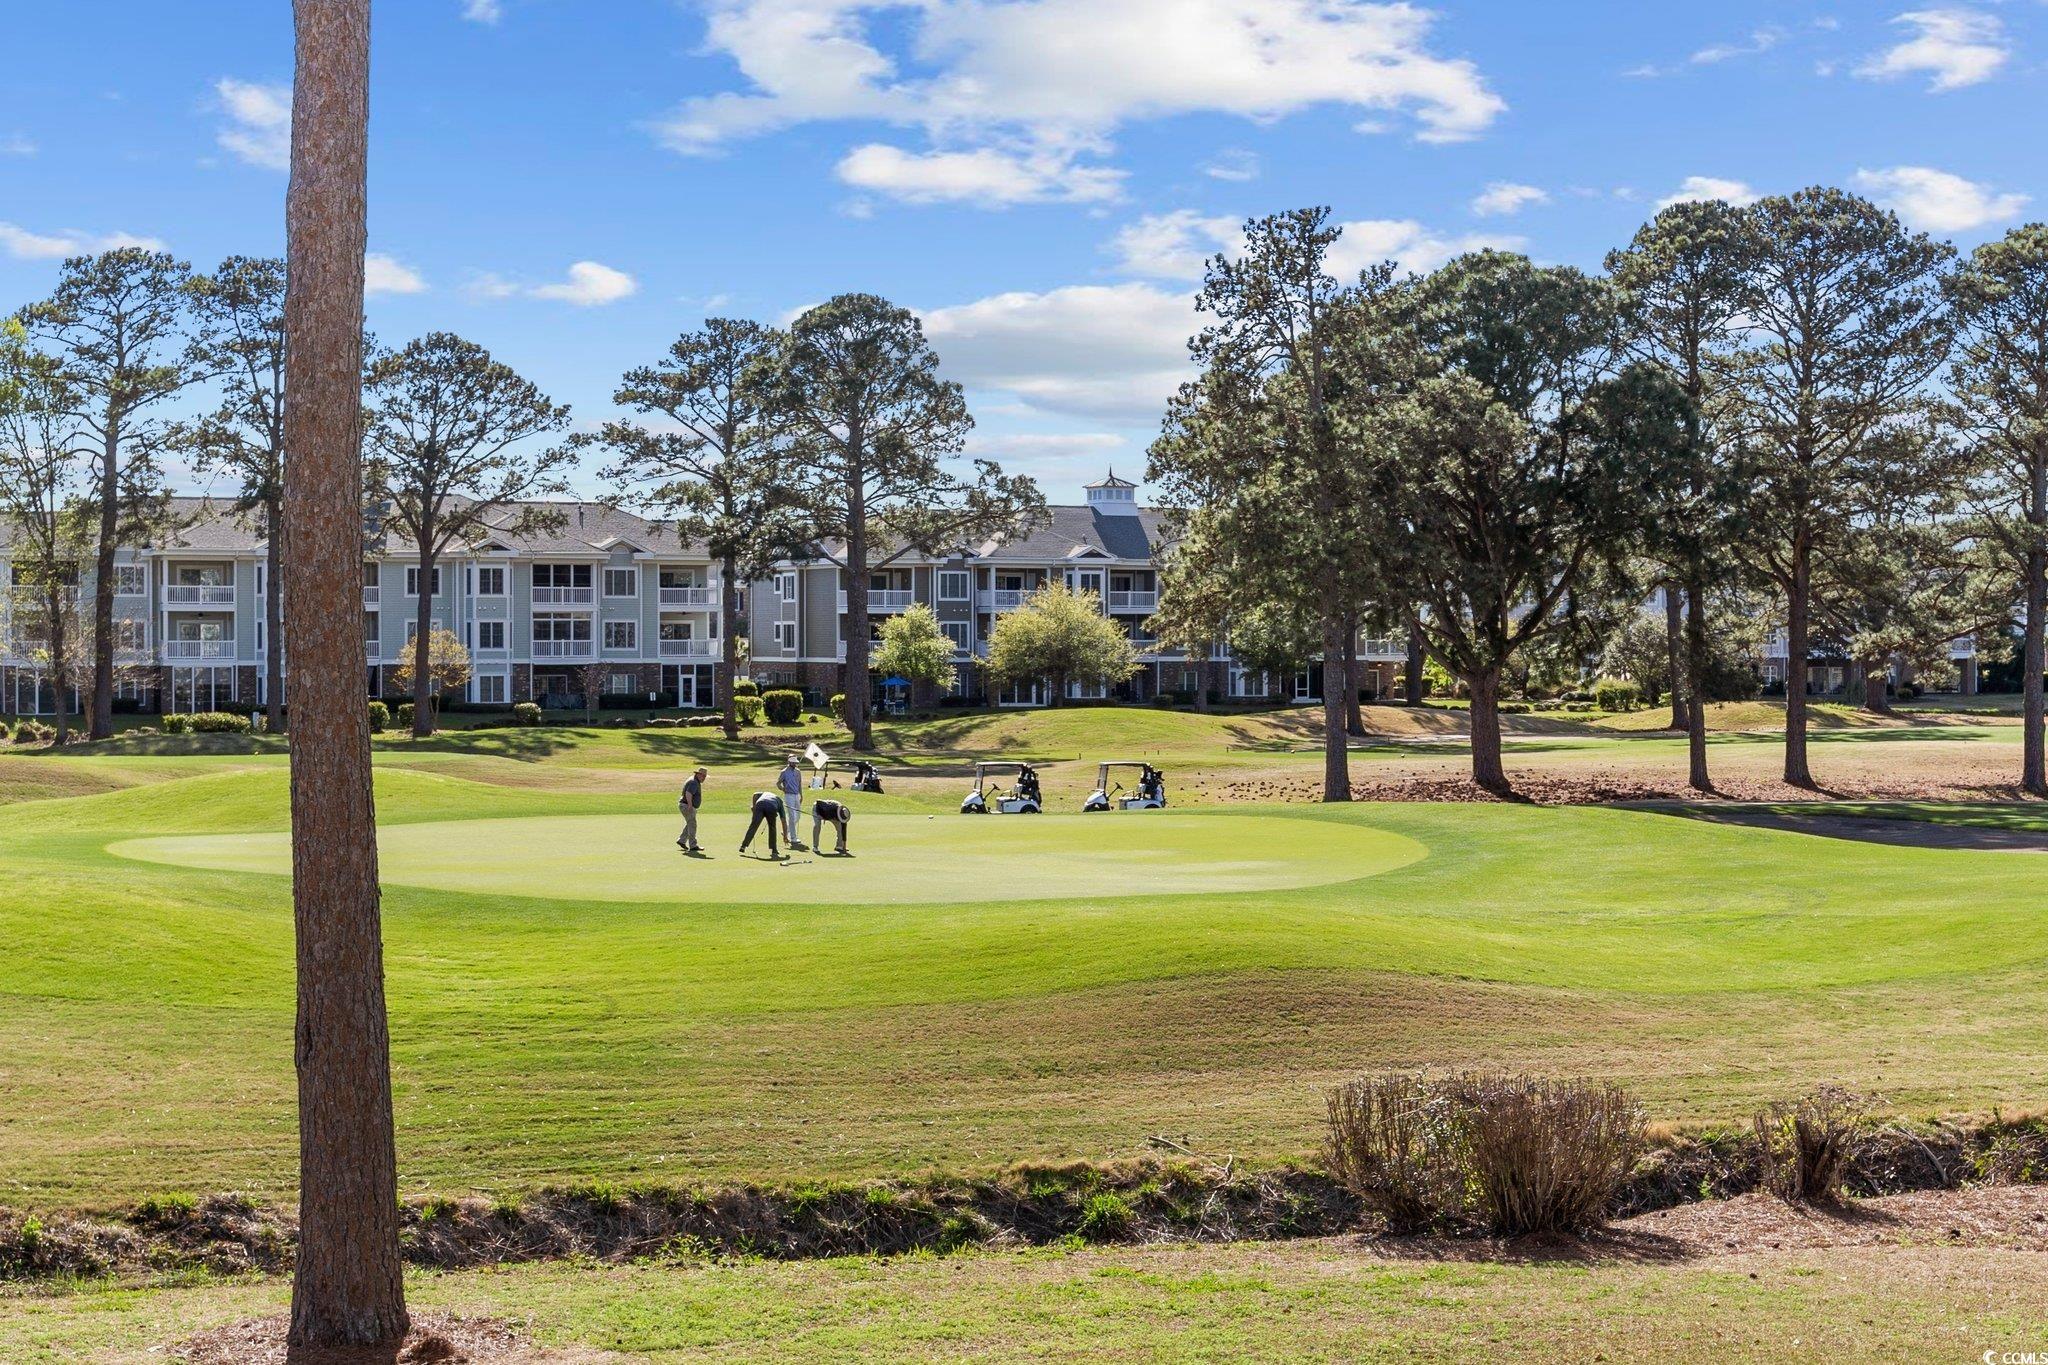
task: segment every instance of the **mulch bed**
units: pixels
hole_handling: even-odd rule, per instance
[[[357,1350],[302,1353],[292,1365],[315,1365],[577,1365],[608,1360],[612,1357],[585,1351],[557,1352],[535,1346],[503,1321],[418,1311],[411,1313],[412,1331],[398,1346]],[[232,1324],[206,1332],[167,1349],[165,1358],[191,1365],[284,1365],[289,1317],[279,1315]]]

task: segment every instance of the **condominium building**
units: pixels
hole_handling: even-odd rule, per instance
[[[452,631],[469,649],[473,672],[459,700],[488,705],[530,700],[567,705],[589,686],[627,702],[689,707],[717,705],[723,697],[721,579],[703,548],[681,542],[671,527],[598,504],[566,501],[510,508],[472,542],[440,558],[427,585],[432,625]],[[260,524],[211,499],[177,499],[172,508],[177,529],[152,546],[121,549],[116,558],[115,613],[117,700],[146,711],[249,709],[267,701],[266,542]],[[421,582],[416,560],[385,532],[369,535],[362,570],[366,695],[394,694],[393,673],[417,632]],[[29,615],[10,590],[0,602],[0,713],[48,714],[57,706],[59,687],[46,673]],[[0,582],[14,583],[7,544],[0,540]]]

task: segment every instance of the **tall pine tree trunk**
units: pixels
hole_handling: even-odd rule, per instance
[[[1871,713],[1883,717],[1891,717],[1896,714],[1889,701],[1887,688],[1888,684],[1889,661],[1882,657],[1864,660],[1861,664],[1864,695],[1864,708]]]
[[[1325,768],[1323,798],[1324,802],[1345,802],[1351,799],[1348,763],[1345,693],[1349,672],[1346,662],[1345,629],[1341,617],[1324,621],[1322,676]]]
[[[65,590],[60,580],[46,590],[46,605],[48,616],[50,670],[55,701],[55,724],[56,744],[60,750],[69,740],[70,729],[68,700],[63,696],[67,679],[72,676],[69,641],[65,626]]]
[[[369,0],[296,0],[296,76],[287,218],[287,471],[285,520],[294,561],[286,620],[294,669],[295,709],[290,773],[298,1001],[295,1047],[300,1113],[300,1239],[293,1284],[289,1358],[309,1359],[330,1348],[394,1345],[409,1332],[399,1253],[397,1190],[368,718],[360,688],[364,654],[361,601],[360,412],[369,33]]]
[[[1476,784],[1487,791],[1502,795],[1509,794],[1510,788],[1504,771],[1502,738],[1498,710],[1501,676],[1500,670],[1496,668],[1471,675],[1468,681],[1470,696],[1470,719],[1473,777]]]
[[[1807,756],[1807,731],[1808,713],[1806,692],[1809,670],[1810,553],[1804,543],[1794,546],[1792,579],[1788,596],[1786,676],[1786,720],[1783,780],[1792,786],[1814,787]]]
[[[1358,624],[1355,618],[1347,618],[1344,627],[1344,707],[1347,734],[1353,737],[1364,737],[1366,733],[1360,702],[1359,655],[1357,639]]]
[[[1702,575],[1695,574],[1686,587],[1686,679],[1689,785],[1700,792],[1713,792],[1707,761],[1706,693],[1704,684],[1708,655],[1704,584]]]
[[[740,619],[740,590],[737,580],[737,565],[735,559],[729,556],[721,561],[721,597],[725,621],[721,647],[722,658],[725,666],[726,685],[722,701],[723,732],[728,740],[736,740],[739,736],[737,697],[734,685],[737,679],[739,661],[737,632],[734,627]]]
[[[269,730],[275,733],[285,729],[285,714],[282,618],[282,589],[281,571],[285,556],[282,540],[281,507],[273,506],[267,509],[269,532],[266,550],[266,590],[264,606],[267,647],[266,654],[266,719]]]
[[[855,538],[850,537],[848,544],[848,603],[846,619],[846,658],[844,670],[845,720],[855,751],[873,752],[869,638],[868,576],[864,543],[855,549]]]
[[[1687,710],[1690,693],[1682,681],[1685,673],[1682,622],[1682,605],[1678,598],[1678,589],[1676,583],[1667,583],[1663,591],[1665,609],[1667,654],[1667,677],[1669,685],[1671,714],[1670,729],[1683,730],[1688,728]]]
[[[110,738],[113,732],[113,644],[112,635],[115,549],[119,528],[119,457],[122,423],[118,398],[108,398],[100,472],[98,541],[95,563],[92,639],[93,653],[91,711],[88,721],[88,738],[96,740]],[[65,705],[60,681],[57,702],[60,712]]]
[[[1409,706],[1419,706],[1423,703],[1426,686],[1425,677],[1425,645],[1420,623],[1411,620],[1408,631],[1406,666],[1405,704]]]
[[[2044,720],[2048,720],[2048,698],[2044,698],[2044,668],[2048,668],[2048,557],[2039,540],[2048,527],[2038,523],[2032,529],[2037,540],[2026,561],[2024,642],[2022,653],[2023,723],[2023,789],[2032,796],[2048,798],[2048,765],[2044,765]]]
[[[416,739],[434,734],[430,665],[432,614],[435,594],[434,573],[436,558],[429,543],[419,547],[417,570],[418,583],[415,639],[413,643],[413,721],[411,733]]]

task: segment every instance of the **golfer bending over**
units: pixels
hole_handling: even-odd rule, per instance
[[[778,824],[785,818],[782,798],[775,792],[756,792],[752,798],[750,822],[739,851],[745,853],[756,834],[765,824],[772,859],[782,857],[778,844]]]
[[[787,755],[785,764],[777,778],[777,784],[783,799],[788,844],[794,849],[803,849],[799,834],[799,823],[802,811],[803,778],[797,755]]]
[[[679,799],[679,808],[682,818],[682,829],[676,844],[686,852],[694,855],[702,852],[697,835],[698,812],[701,804],[702,788],[709,771],[703,767],[698,767],[682,787]]]
[[[847,853],[847,834],[852,812],[848,806],[838,801],[821,799],[812,805],[812,848],[820,853],[824,850],[821,840],[821,826],[829,821],[836,833],[836,852],[843,855]]]

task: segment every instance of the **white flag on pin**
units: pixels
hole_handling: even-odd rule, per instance
[[[826,768],[829,762],[829,758],[826,752],[813,741],[807,743],[804,753],[805,757],[815,769],[822,770]]]

